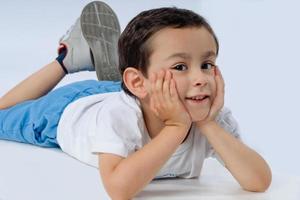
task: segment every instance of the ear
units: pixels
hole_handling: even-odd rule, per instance
[[[145,85],[145,78],[141,72],[137,69],[132,67],[127,67],[123,73],[123,81],[129,91],[137,97],[141,99],[145,98],[147,95],[147,91]]]

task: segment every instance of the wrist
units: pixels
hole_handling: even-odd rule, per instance
[[[177,124],[179,125],[166,125],[163,129],[161,133],[166,134],[173,138],[173,139],[171,140],[176,141],[179,143],[176,145],[180,145],[184,140],[187,137],[189,130],[190,127]]]
[[[192,123],[188,123],[190,124],[180,124],[176,127],[181,130],[185,133],[186,136],[188,132],[192,125]]]
[[[219,124],[215,123],[217,122],[213,120],[211,121],[210,121],[203,123],[197,123],[197,127],[198,127],[201,133],[205,135],[211,131],[208,131],[212,129]]]
[[[189,123],[173,122],[171,121],[165,121],[165,126],[174,126],[180,129],[189,129],[191,125],[191,122]]]
[[[175,123],[171,124],[165,124],[165,127],[172,128],[182,135],[187,135],[188,132],[191,126],[191,124],[190,124]]]

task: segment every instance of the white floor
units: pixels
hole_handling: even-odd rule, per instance
[[[274,170],[300,177],[300,160],[299,156],[300,148],[299,107],[300,97],[299,89],[300,81],[299,76],[300,72],[299,63],[300,30],[299,26],[300,12],[299,13],[300,1],[296,0],[243,0],[222,1],[218,0],[126,0],[122,1],[114,0],[104,0],[115,10],[120,20],[122,30],[135,15],[143,10],[163,6],[174,6],[191,9],[206,17],[213,27],[220,41],[220,52],[217,63],[222,69],[226,85],[225,100],[225,105],[230,108],[240,125],[244,142],[263,156]],[[82,9],[90,0],[71,1],[67,0],[40,1],[36,0],[23,1],[19,0],[9,1],[2,0],[0,4],[0,57],[1,61],[0,68],[0,97],[22,80],[55,58],[59,39],[66,31],[79,15]],[[80,73],[73,76],[69,75],[64,79],[63,83],[89,78],[88,73]]]
[[[55,199],[60,200],[66,199],[79,200],[85,199],[92,200],[105,200],[109,198],[103,187],[96,169],[86,165],[68,156],[57,149],[47,149],[19,143],[4,141],[0,141],[0,157],[1,161],[0,168],[0,200],[51,200]],[[267,192],[263,193],[254,193],[243,191],[238,184],[224,167],[219,164],[216,160],[208,159],[205,163],[202,174],[199,179],[178,179],[160,180],[151,182],[135,199],[139,200],[152,199],[173,200],[177,199],[194,200],[192,199],[211,200],[262,200],[300,200],[300,179],[285,176],[274,172],[273,177],[273,181]]]

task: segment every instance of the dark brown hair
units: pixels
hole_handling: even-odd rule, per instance
[[[157,32],[165,28],[169,27],[174,28],[201,27],[205,27],[212,35],[215,40],[218,54],[219,48],[218,40],[214,32],[211,27],[205,19],[201,16],[191,10],[181,9],[174,7],[163,7],[165,8],[160,8],[144,11],[139,14],[130,21],[121,35],[119,39],[118,45],[119,57],[119,69],[122,75],[127,67],[134,67],[138,69],[142,72],[145,77],[147,77],[147,68],[149,65],[149,59],[151,52],[148,42],[149,38]],[[122,80],[122,87],[125,92],[130,95],[133,96],[133,95],[127,88]]]

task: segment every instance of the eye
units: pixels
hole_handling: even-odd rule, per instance
[[[201,69],[206,70],[210,70],[214,68],[216,66],[214,64],[210,63],[204,63],[203,65],[202,63]]]
[[[179,64],[175,65],[172,69],[174,69],[180,71],[184,71],[188,69],[188,67],[184,64]]]

